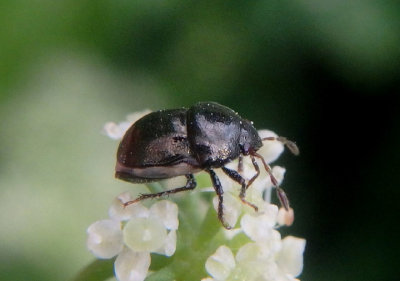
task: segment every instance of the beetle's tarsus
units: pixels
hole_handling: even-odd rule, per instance
[[[285,192],[280,187],[276,187],[276,191],[281,204],[284,207],[286,211],[289,211],[290,205],[289,206],[289,201],[287,197]]]
[[[240,195],[241,196],[239,196],[242,202],[247,205],[251,207],[257,212],[258,212],[258,207],[255,205],[246,200],[245,199],[244,197]]]
[[[231,228],[233,227],[227,224],[223,221],[220,222],[223,224],[223,225],[225,229],[229,230],[233,229]]]

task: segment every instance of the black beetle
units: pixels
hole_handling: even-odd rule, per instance
[[[261,139],[251,122],[241,117],[235,112],[229,108],[213,102],[199,102],[188,109],[184,108],[156,111],[144,116],[133,124],[126,132],[118,148],[115,178],[135,183],[151,182],[183,175],[187,178],[186,186],[153,194],[143,194],[134,200],[124,203],[124,206],[149,198],[153,198],[193,189],[197,186],[193,174],[200,171],[205,170],[210,176],[215,190],[219,199],[218,212],[218,218],[227,229],[231,227],[224,222],[223,215],[223,190],[219,180],[213,169],[220,168],[233,180],[241,184],[240,199],[246,204],[257,210],[256,206],[245,200],[246,190],[258,176],[260,172],[255,156],[261,160],[275,187],[280,201],[285,209],[289,210],[289,202],[284,192],[278,185],[268,165],[257,151],[263,144],[262,140],[278,140],[285,144],[294,154],[298,154],[297,145],[283,137]],[[257,173],[247,182],[240,174],[243,157],[249,155]],[[239,157],[239,166],[238,171],[226,168],[226,164]]]

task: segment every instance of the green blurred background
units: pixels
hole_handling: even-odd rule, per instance
[[[393,280],[397,274],[399,250],[397,222],[399,211],[399,151],[400,1],[292,0],[221,1],[109,0],[88,1],[84,0],[0,0],[0,280],[67,280],[94,258],[85,247],[86,228],[92,221],[107,217],[107,209],[113,197],[122,191],[135,189],[132,185],[113,179],[114,160],[117,143],[101,134],[104,122],[122,120],[125,114],[147,108],[154,109],[188,106],[197,101],[211,100],[227,105],[254,122],[257,128],[268,128],[297,141],[302,155],[296,159],[287,153],[277,162],[288,169],[284,185],[296,213],[295,225],[283,232],[307,238],[303,280]]]

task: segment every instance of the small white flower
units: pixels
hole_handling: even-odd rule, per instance
[[[157,217],[161,219],[166,229],[173,230],[179,229],[178,228],[179,224],[178,217],[178,208],[176,204],[171,204],[171,202],[166,200],[161,200],[163,201],[159,201],[150,208],[150,212],[151,216]]]
[[[265,203],[262,211],[253,215],[249,214],[244,215],[241,220],[241,227],[243,231],[248,237],[254,241],[258,242],[270,239],[273,234],[276,224],[277,220],[278,209],[276,205]]]
[[[250,255],[251,259],[244,259],[238,260],[239,252],[243,249],[247,251],[246,247],[250,250],[252,244],[247,244],[240,248],[238,253],[235,258],[233,254],[229,248],[225,246],[221,246],[217,249],[215,253],[208,258],[206,262],[206,270],[213,278],[208,280],[218,281],[237,280],[248,280],[250,281],[255,280],[261,276],[260,272],[260,268],[265,267],[257,259]]]
[[[150,113],[151,111],[147,109],[145,109],[145,110],[133,113],[126,116],[126,120],[118,123],[119,124],[112,122],[108,122],[104,125],[103,130],[103,131],[106,135],[112,139],[117,140],[122,139],[122,138],[127,130],[128,130],[130,126],[142,117]]]
[[[224,220],[229,226],[233,227],[235,226],[238,219],[241,214],[243,206],[243,204],[239,198],[238,194],[236,194],[232,192],[225,192],[224,194],[223,209],[224,216]],[[215,210],[217,211],[218,209],[219,200],[217,196],[216,195],[213,199],[213,205]]]
[[[217,280],[226,280],[235,266],[235,260],[232,251],[228,247],[224,246],[220,246],[214,254],[208,258],[205,265],[207,272]]]
[[[156,253],[167,256],[171,256],[175,253],[176,249],[176,243],[177,239],[176,232],[175,230],[171,230],[167,235],[167,236],[164,241],[164,243],[161,248],[158,249],[153,252]]]
[[[131,281],[143,280],[146,278],[147,274],[151,261],[150,253],[146,252],[138,253],[125,248],[117,257],[114,265],[115,269],[116,276],[118,280]]]
[[[152,218],[148,217],[146,218],[136,217],[129,220],[125,226],[123,230],[124,244],[132,250],[136,252],[151,252],[156,250],[162,247],[167,236],[167,232],[161,220],[157,218]]]
[[[118,221],[126,221],[132,218],[133,217],[148,217],[149,213],[148,209],[141,204],[131,204],[125,207],[123,205],[124,202],[127,202],[133,199],[130,194],[129,192],[124,192],[116,197],[113,201],[111,206],[109,209],[108,213],[111,219]]]
[[[89,226],[87,230],[88,235],[87,246],[98,258],[102,258],[106,259],[111,258],[116,255],[121,251],[123,246],[122,244],[123,238],[121,230],[121,223],[117,221],[109,220],[101,220],[96,222]]]
[[[228,247],[224,246],[219,247],[216,252],[207,259],[206,264],[206,269],[212,278],[203,279],[209,281],[229,281],[233,280],[264,281],[296,281],[296,276],[300,275],[303,267],[303,254],[305,246],[305,240],[291,236],[282,239],[280,233],[275,229],[280,225],[290,225],[293,221],[293,208],[288,211],[282,208],[279,211],[277,206],[265,201],[258,203],[259,212],[248,212],[243,215],[240,220],[240,228],[235,231],[241,231],[250,238],[253,242],[248,243],[239,248],[234,258],[232,251]],[[228,221],[230,218],[230,214],[224,218]],[[225,209],[228,210],[232,205]],[[235,217],[239,216],[235,213]]]
[[[263,146],[258,150],[258,153],[262,155],[267,163],[271,163],[275,161],[280,155],[284,150],[284,146],[281,141],[273,140],[267,140],[263,142]],[[278,135],[272,131],[264,129],[258,131],[259,135],[261,138],[272,137],[278,137]]]
[[[289,274],[295,277],[299,276],[302,271],[303,267],[303,254],[305,247],[306,241],[303,239],[291,236],[286,236],[282,241],[282,247],[281,251],[277,254],[276,261],[279,267],[284,273]]]
[[[127,128],[123,128],[121,127],[126,127],[119,124],[117,124],[113,122],[108,122],[104,125],[103,130],[103,132],[109,137],[112,139],[117,140],[122,138]]]
[[[87,245],[90,251],[98,258],[111,258],[118,255],[114,265],[116,276],[119,281],[141,281],[145,279],[150,265],[150,253],[157,253],[169,256],[174,255],[176,248],[176,230],[179,224],[178,219],[178,208],[175,203],[165,200],[158,201],[149,209],[138,203],[132,204],[124,208],[122,203],[131,200],[129,193],[123,193],[116,198],[109,210],[110,219],[98,221],[89,226],[87,232],[88,234]]]

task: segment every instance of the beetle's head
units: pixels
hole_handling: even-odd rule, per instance
[[[257,131],[250,120],[243,119],[241,123],[240,144],[241,150],[243,155],[248,155],[256,151],[263,145],[260,137]]]

